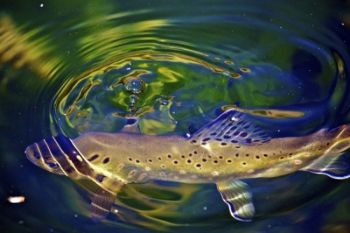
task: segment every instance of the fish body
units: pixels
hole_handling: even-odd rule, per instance
[[[265,177],[276,177],[297,171],[304,167],[327,151],[326,141],[331,144],[334,140],[321,132],[306,137],[284,138],[273,139],[264,144],[257,145],[251,144],[238,146],[234,144],[226,145],[216,141],[210,142],[205,145],[195,143],[178,136],[158,136],[121,133],[117,134],[109,133],[87,133],[73,140],[74,144],[78,147],[80,151],[94,167],[117,174],[127,183],[140,182],[149,179],[155,179],[193,183],[204,183],[215,182],[229,178],[234,179]]]
[[[240,179],[267,177],[275,177],[301,170],[324,174],[337,179],[349,178],[349,174],[342,172],[342,168],[334,165],[339,156],[350,147],[350,125],[344,125],[332,130],[322,129],[312,134],[299,137],[272,138],[261,129],[249,121],[249,114],[230,110],[225,112],[216,119],[204,126],[189,138],[177,136],[163,136],[143,135],[135,133],[111,133],[93,132],[84,134],[73,140],[60,135],[46,139],[27,148],[26,153],[29,159],[39,166],[54,173],[66,175],[76,180],[88,180],[93,183],[98,197],[102,196],[104,201],[92,200],[94,216],[101,216],[109,211],[110,206],[105,200],[113,199],[124,184],[145,182],[153,179],[191,183],[216,183],[224,201],[228,204],[231,215],[238,220],[247,221],[251,219],[254,213],[254,207],[247,185]]]

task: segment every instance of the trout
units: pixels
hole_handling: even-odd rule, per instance
[[[345,179],[350,177],[345,165],[337,162],[339,158],[350,146],[350,125],[343,125],[333,129],[322,129],[306,136],[273,138],[260,127],[254,124],[249,113],[240,112],[231,109],[224,112],[214,120],[205,125],[189,137],[146,135],[129,132],[113,133],[93,132],[85,133],[73,140],[61,134],[47,138],[26,148],[25,153],[29,160],[41,168],[53,173],[67,176],[88,188],[93,194],[90,207],[92,218],[103,219],[110,211],[115,199],[123,185],[131,183],[142,183],[152,180],[160,180],[191,183],[215,183],[223,200],[228,206],[230,214],[236,219],[242,221],[250,221],[254,216],[255,210],[249,187],[241,180],[249,178],[276,177],[292,173],[300,170],[319,174],[323,174],[335,179]]]

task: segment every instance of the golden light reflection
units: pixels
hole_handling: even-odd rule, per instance
[[[39,77],[44,78],[50,78],[53,74],[59,63],[59,58],[53,58],[47,59],[46,54],[50,52],[52,48],[47,44],[46,38],[42,37],[40,40],[32,41],[32,38],[40,32],[40,29],[31,30],[24,33],[15,23],[10,17],[5,15],[0,18],[0,63],[11,63],[15,69],[20,69],[24,67],[28,67],[32,70],[37,73]]]
[[[279,119],[284,118],[297,118],[302,117],[306,114],[304,112],[298,111],[281,110],[275,109],[244,109],[240,108],[235,105],[226,105],[222,107],[223,112],[224,111],[232,109],[236,110],[236,111],[248,113],[253,115],[265,117],[270,118],[275,118]]]
[[[127,185],[123,188],[123,192],[120,196],[117,204],[126,207],[126,208],[136,212],[139,217],[135,217],[130,213],[118,211],[116,214],[119,218],[123,219],[129,223],[145,227],[152,230],[163,231],[167,230],[171,227],[185,225],[185,223],[173,222],[170,220],[175,219],[183,218],[184,214],[178,210],[188,202],[189,202],[194,193],[199,191],[202,187],[198,185],[181,184],[174,186],[163,186],[153,183],[149,183],[147,184],[139,184]],[[142,208],[128,203],[131,200],[137,203],[142,203]]]

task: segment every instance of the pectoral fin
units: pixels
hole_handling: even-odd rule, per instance
[[[228,205],[231,215],[236,219],[240,221],[251,221],[251,218],[254,216],[255,210],[254,206],[252,202],[252,198],[251,194],[248,190],[248,185],[242,181],[236,180],[230,180],[226,181],[221,181],[217,183],[217,188],[221,195],[224,202]]]
[[[101,189],[102,190],[98,190],[98,192],[94,193],[92,193],[90,197],[91,199],[89,210],[91,218],[96,221],[99,221],[106,218],[107,214],[108,215],[112,208],[112,206],[116,197],[116,195]]]
[[[111,211],[115,200],[117,195],[124,184],[116,180],[110,179],[106,177],[101,176],[101,174],[98,174],[95,181],[85,178],[78,180],[78,184],[79,184],[83,187],[89,192],[90,202],[89,210],[90,216],[94,221],[100,221],[106,218]]]

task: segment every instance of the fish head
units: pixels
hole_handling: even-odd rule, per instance
[[[60,165],[54,157],[50,150],[46,140],[42,140],[41,142],[35,143],[31,145],[26,148],[24,153],[26,154],[27,159],[37,166],[43,169],[52,173],[62,175],[64,174],[63,170]]]

